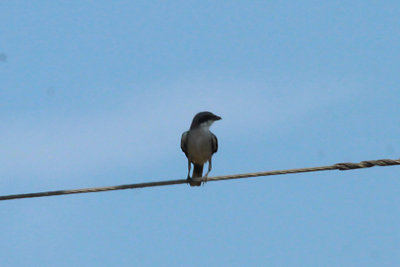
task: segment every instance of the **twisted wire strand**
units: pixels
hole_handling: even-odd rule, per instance
[[[394,159],[382,159],[378,160],[374,160],[362,161],[358,163],[353,163],[349,162],[343,163],[339,163],[332,165],[315,167],[292,169],[258,172],[241,174],[217,176],[207,178],[207,182],[215,181],[236,179],[266,176],[287,174],[322,171],[333,170],[339,170],[343,171],[364,168],[369,168],[375,166],[385,166],[400,165],[400,159],[392,160]],[[163,186],[189,183],[186,179],[180,179],[178,180],[172,180],[151,182],[131,184],[112,186],[104,187],[84,188],[80,189],[64,190],[50,191],[34,193],[18,194],[0,196],[0,201],[5,200],[51,196],[73,194],[74,194],[119,190]]]

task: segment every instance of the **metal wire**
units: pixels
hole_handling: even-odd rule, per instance
[[[331,170],[350,170],[364,168],[369,168],[375,166],[385,166],[400,165],[400,159],[395,160],[389,159],[381,159],[379,160],[374,160],[364,161],[357,163],[338,163],[333,165],[314,167],[282,170],[259,172],[241,174],[218,176],[207,178],[207,182],[225,180],[237,179],[264,176],[278,175],[296,173],[313,172]],[[100,187],[78,189],[50,191],[34,193],[8,195],[0,196],[0,201],[5,200],[40,197],[61,195],[74,194],[97,192],[117,190],[141,188],[150,187],[163,186],[188,183],[188,179],[180,179],[178,180],[172,180],[141,183],[121,185],[116,186]]]

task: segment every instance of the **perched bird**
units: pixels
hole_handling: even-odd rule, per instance
[[[188,160],[188,174],[187,178],[190,185],[193,186],[200,186],[202,181],[203,166],[208,160],[208,170],[204,177],[206,182],[209,173],[212,168],[212,156],[218,149],[218,142],[217,138],[209,129],[214,122],[222,118],[210,112],[200,112],[194,117],[189,130],[183,133],[181,139],[181,148]],[[192,177],[190,177],[191,165],[192,163],[194,166]]]

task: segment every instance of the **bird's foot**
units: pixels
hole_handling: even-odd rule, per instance
[[[204,185],[208,180],[208,172],[202,179],[202,184],[204,187]]]
[[[188,174],[186,181],[187,179],[187,183],[190,184],[192,180],[192,179]]]
[[[191,186],[200,186],[202,182],[202,178],[201,177],[197,178],[195,178],[187,177],[187,183]]]

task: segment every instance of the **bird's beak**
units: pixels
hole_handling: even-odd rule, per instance
[[[215,116],[214,119],[215,121],[223,119],[221,117],[217,116]]]

